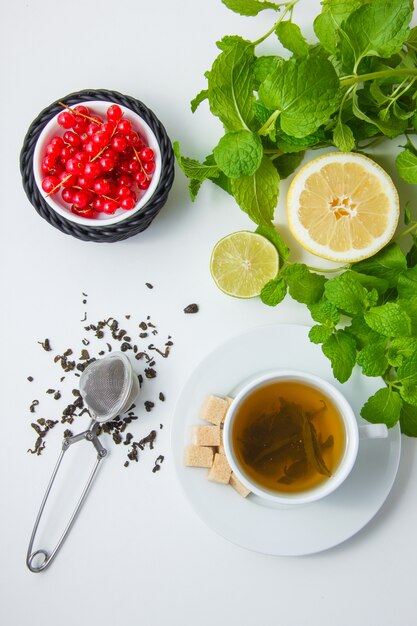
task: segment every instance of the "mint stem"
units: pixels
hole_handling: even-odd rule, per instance
[[[261,135],[266,134],[270,126],[275,123],[276,120],[280,114],[280,110],[275,110],[270,116],[264,124],[258,131],[258,134]]]
[[[292,12],[294,7],[300,0],[291,0],[293,1],[283,4],[285,8],[279,19],[275,22],[271,29],[260,38],[253,43],[254,47],[258,45],[268,38],[275,30],[279,23],[281,23],[288,12]]]
[[[363,82],[382,78],[386,78],[398,76],[417,76],[417,68],[410,68],[404,67],[402,68],[397,68],[389,70],[383,70],[375,72],[359,75],[348,77],[341,77],[340,82],[341,86],[344,87],[354,85]]]
[[[417,222],[415,222],[414,224],[407,229],[398,234],[394,239],[393,237],[393,241],[396,241],[407,235],[411,233],[415,230],[417,230]]]

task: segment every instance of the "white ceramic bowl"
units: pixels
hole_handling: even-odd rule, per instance
[[[41,165],[47,145],[55,135],[62,136],[65,131],[57,122],[59,113],[46,124],[39,137],[34,150],[33,161],[34,178],[39,189],[47,204],[62,217],[70,221],[84,226],[93,227],[107,226],[116,224],[130,218],[141,210],[154,193],[158,185],[161,174],[161,154],[158,142],[149,125],[137,114],[129,108],[119,105],[123,112],[123,118],[130,121],[135,131],[137,131],[144,141],[155,152],[155,168],[150,185],[138,198],[137,204],[132,210],[117,209],[113,215],[108,215],[104,213],[98,213],[97,219],[85,218],[71,212],[70,205],[62,200],[60,193],[50,197],[42,190],[42,180],[45,176],[41,169]],[[88,101],[79,103],[88,107],[93,114],[97,114],[106,119],[107,108],[115,102],[103,101]],[[73,103],[72,107],[77,106]]]

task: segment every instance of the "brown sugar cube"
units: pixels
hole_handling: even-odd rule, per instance
[[[212,448],[208,447],[195,446],[191,445],[186,448],[185,453],[185,463],[187,466],[198,467],[211,468],[213,461],[213,452]]]
[[[223,431],[221,428],[220,433],[220,442],[217,450],[219,454],[225,454],[225,451],[223,443]]]
[[[229,465],[225,456],[219,453],[215,454],[213,464],[208,474],[208,480],[224,484],[228,484],[230,479],[231,473],[231,469]]]
[[[245,498],[246,497],[251,493],[250,490],[245,487],[239,480],[233,472],[232,472],[229,480],[229,484],[236,490],[238,494]]]
[[[224,420],[229,404],[227,400],[213,395],[209,395],[205,400],[201,409],[200,414],[200,418],[213,424],[219,426]]]
[[[220,442],[220,429],[215,426],[195,426],[193,430],[193,443],[198,446],[219,446]]]

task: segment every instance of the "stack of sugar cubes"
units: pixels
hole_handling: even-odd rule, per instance
[[[211,481],[223,484],[230,484],[242,497],[246,497],[250,492],[238,479],[233,472],[226,458],[223,443],[223,424],[229,407],[232,401],[230,397],[222,398],[211,394],[205,400],[201,409],[199,418],[211,425],[196,425],[193,429],[193,445],[189,445],[185,451],[185,465],[192,467],[209,468],[207,478]]]

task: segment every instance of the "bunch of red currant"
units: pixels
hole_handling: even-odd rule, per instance
[[[61,193],[62,199],[69,204],[72,212],[79,216],[95,219],[100,212],[111,215],[119,208],[129,210],[134,208],[140,195],[148,188],[155,169],[155,158],[154,151],[144,143],[143,139],[128,120],[123,118],[122,108],[115,104],[108,107],[106,120],[90,111],[88,107],[81,105],[70,108],[65,106],[65,110],[58,115],[58,123],[65,131],[62,136],[55,135],[48,144],[41,165],[44,176],[42,180],[42,188],[47,195]]]

